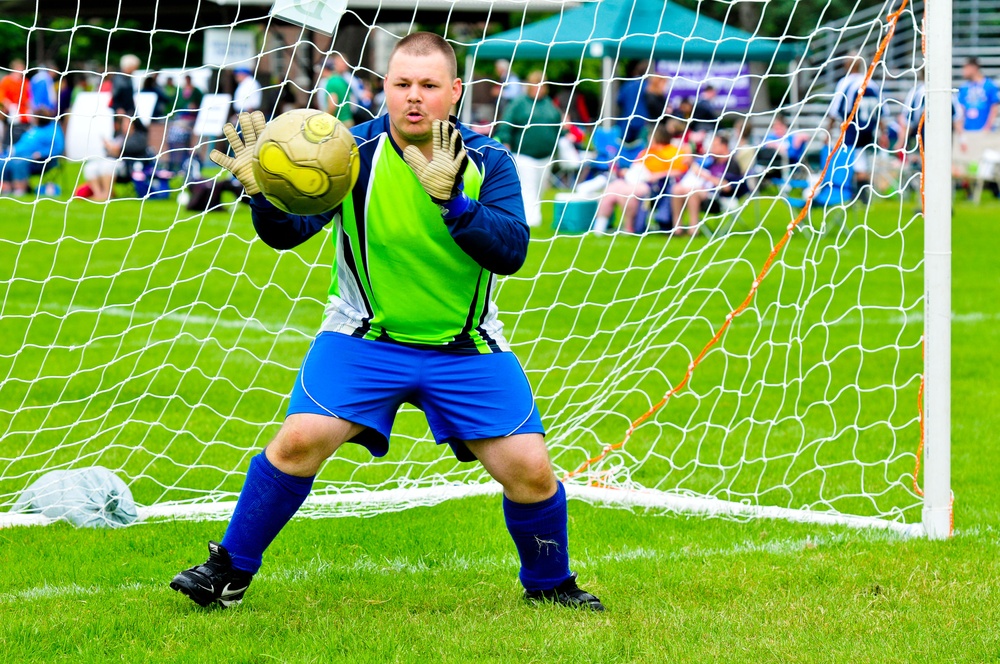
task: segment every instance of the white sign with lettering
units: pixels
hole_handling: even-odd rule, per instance
[[[282,19],[332,36],[348,4],[347,0],[275,0],[271,11],[271,15]]]
[[[253,31],[245,30],[215,29],[206,29],[204,33],[204,44],[203,63],[210,66],[221,67],[229,67],[241,65],[253,68],[253,62],[258,54],[256,35]]]
[[[111,94],[107,92],[98,92],[79,92],[73,101],[66,127],[66,156],[75,160],[80,160],[106,156],[104,141],[112,139],[114,132],[113,114],[109,106]]]
[[[193,129],[194,134],[198,136],[217,137],[223,135],[223,128],[229,118],[230,110],[231,94],[207,94],[203,97]]]

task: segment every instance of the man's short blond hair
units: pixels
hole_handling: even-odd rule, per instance
[[[403,52],[411,55],[424,56],[440,53],[444,56],[448,65],[450,77],[454,79],[458,77],[457,59],[453,47],[444,39],[436,34],[428,32],[415,32],[405,37],[396,44],[390,55],[389,62],[397,52]]]
[[[126,54],[121,57],[120,62],[120,67],[123,72],[133,71],[139,68],[141,64],[140,58],[133,54]]]

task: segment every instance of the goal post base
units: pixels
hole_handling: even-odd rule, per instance
[[[946,507],[932,508],[925,508],[923,511],[923,520],[922,525],[925,533],[928,539],[936,540],[947,539],[952,535],[952,509],[950,505]]]
[[[828,526],[842,526],[890,531],[905,537],[929,537],[936,539],[948,536],[950,525],[950,510],[925,510],[923,523],[906,523],[870,517],[854,516],[836,513],[758,505],[645,489],[621,489],[572,484],[566,484],[567,497],[598,505],[655,510],[695,516],[719,516],[752,519],[775,519]],[[450,484],[433,487],[397,489],[311,496],[297,513],[296,518],[317,518],[347,516],[368,516],[422,506],[432,506],[447,500],[486,495],[497,495],[502,491],[499,484],[491,482],[479,484]],[[162,519],[222,521],[230,519],[236,502],[228,500],[219,502],[184,504],[168,504],[138,508],[139,522]],[[23,525],[42,525],[54,521],[41,515],[2,513],[0,517],[0,528]],[[925,530],[931,516],[936,530]]]

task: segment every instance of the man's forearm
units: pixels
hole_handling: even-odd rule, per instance
[[[444,220],[456,244],[482,267],[496,274],[507,275],[515,273],[524,263],[527,253],[529,234],[526,222],[500,210],[488,207],[476,201],[471,201],[465,212],[454,218]]]
[[[330,221],[326,217],[317,215],[313,216],[304,216],[290,215],[273,206],[262,194],[255,194],[251,199],[251,209],[254,228],[261,240],[274,249],[285,250],[293,248],[303,243],[319,232]]]

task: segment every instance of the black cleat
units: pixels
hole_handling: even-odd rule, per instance
[[[526,601],[539,603],[550,602],[573,608],[601,611],[606,609],[597,597],[579,588],[576,582],[577,575],[573,574],[570,578],[552,590],[532,591],[525,591],[524,597]]]
[[[206,607],[215,602],[225,608],[240,602],[252,579],[254,574],[233,568],[229,552],[219,543],[209,542],[210,557],[207,562],[177,574],[170,583],[171,588],[183,593],[200,606]]]

